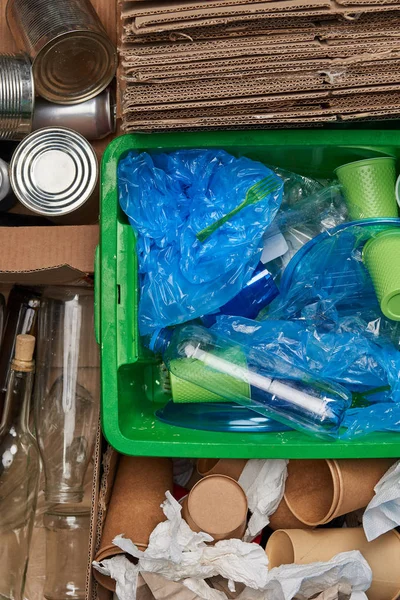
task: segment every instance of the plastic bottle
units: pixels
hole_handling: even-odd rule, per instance
[[[347,409],[351,403],[351,395],[340,386],[310,378],[308,374],[296,370],[297,379],[293,378],[289,364],[284,362],[287,372],[278,378],[272,374],[274,370],[273,357],[264,360],[263,356],[250,346],[235,344],[228,338],[197,325],[184,325],[171,330],[163,329],[153,334],[148,347],[154,351],[162,353],[163,359],[169,370],[176,376],[253,410],[313,436],[326,438],[337,437]]]
[[[260,262],[256,268],[251,278],[238,294],[231,300],[221,307],[217,313],[202,316],[201,320],[206,327],[209,327],[215,323],[216,319],[216,314],[221,314],[237,316],[241,316],[252,319],[256,318],[263,308],[265,308],[279,293],[278,289],[268,269]]]

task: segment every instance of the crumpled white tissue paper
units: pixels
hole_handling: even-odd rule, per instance
[[[245,541],[251,541],[260,533],[269,522],[269,516],[275,512],[284,494],[285,483],[287,476],[287,467],[288,461],[281,459],[251,459],[246,464],[238,482],[244,490],[247,497],[249,509],[252,512],[244,538]]]
[[[338,554],[329,561],[325,562],[312,563],[307,565],[298,565],[294,564],[284,565],[270,570],[265,590],[267,594],[261,600],[291,600],[295,597],[300,600],[306,600],[315,594],[339,583],[349,583],[352,587],[353,592],[363,592],[370,587],[372,579],[372,572],[366,560],[359,551],[351,551]]]
[[[268,574],[268,560],[264,551],[260,546],[243,542],[237,539],[223,540],[210,547],[204,543],[213,541],[211,535],[193,532],[181,516],[181,506],[168,491],[162,507],[167,520],[157,525],[150,537],[147,549],[143,552],[138,549],[132,541],[118,535],[112,542],[129,555],[139,559],[136,566],[129,562],[115,561],[117,557],[102,561],[101,565],[93,563],[98,570],[106,569],[117,582],[119,600],[132,600],[135,596],[136,584],[134,580],[140,571],[157,573],[173,581],[180,581],[188,579],[203,579],[219,575],[229,580],[243,583],[247,586],[256,589],[262,588],[266,583]],[[234,583],[230,586],[234,589]]]
[[[262,588],[257,589],[246,587],[236,600],[302,600],[306,600],[318,593],[340,583],[347,583],[351,585],[352,593],[351,600],[368,600],[363,592],[370,587],[372,579],[372,572],[367,562],[359,551],[352,551],[339,554],[325,563],[314,563],[306,565],[290,564],[271,569]],[[140,564],[134,566],[125,556],[117,556],[111,559],[104,560],[100,565],[93,563],[99,571],[116,579],[116,592],[119,600],[136,600],[137,578],[139,571],[145,571]],[[203,600],[229,600],[225,593],[210,589],[205,581],[194,576],[180,582],[197,594]]]
[[[179,581],[195,592],[204,600],[225,600],[226,595],[220,592],[216,594],[206,588],[207,583],[203,580],[220,575],[229,581],[228,587],[231,591],[235,590],[234,582],[244,583],[247,587],[240,595],[240,600],[292,600],[295,596],[301,600],[340,582],[347,582],[351,584],[354,591],[365,591],[370,585],[372,577],[371,570],[362,555],[357,551],[342,553],[326,563],[316,563],[309,565],[284,565],[268,572],[268,559],[263,549],[256,544],[247,543],[237,539],[223,540],[212,546],[207,546],[205,542],[213,541],[209,534],[193,532],[181,517],[181,505],[167,492],[165,501],[162,506],[167,519],[156,527],[150,536],[148,548],[142,553],[130,540],[118,535],[112,542],[126,553],[138,559],[136,566],[124,556],[119,555],[101,562],[92,564],[102,573],[116,579],[116,594],[120,600],[135,600],[139,572],[156,573],[171,581]]]
[[[372,541],[381,535],[400,525],[400,461],[397,461],[386,473],[380,480],[375,487],[375,496],[368,505],[363,516],[363,525],[366,537],[368,541]]]

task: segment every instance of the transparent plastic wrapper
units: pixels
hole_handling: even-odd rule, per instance
[[[310,377],[315,377],[340,384],[352,392],[356,392],[359,399],[368,400],[370,390],[382,390],[370,397],[372,401],[385,400],[390,389],[390,396],[400,399],[400,354],[390,341],[375,335],[368,330],[368,324],[359,317],[339,317],[335,328],[328,329],[313,319],[288,321],[270,319],[257,322],[240,317],[219,316],[213,328],[217,332],[230,338],[233,342],[241,344],[251,344],[258,352],[274,356],[287,363],[287,368],[301,369],[308,373]]]
[[[310,373],[343,383],[353,392],[354,404],[346,416],[344,437],[349,438],[374,431],[396,431],[399,426],[399,413],[397,404],[400,400],[400,356],[399,349],[400,327],[398,322],[387,319],[381,312],[370,275],[363,261],[363,248],[367,242],[388,230],[400,227],[399,219],[371,219],[341,226],[330,232],[325,232],[310,242],[296,254],[285,272],[280,285],[280,295],[270,306],[266,327],[272,337],[273,321],[279,321],[284,332],[280,339],[272,344],[273,349]]]
[[[347,209],[341,191],[341,187],[336,184],[325,187],[319,182],[275,167],[270,167],[284,180],[284,187],[282,204],[272,226],[268,228],[263,237],[264,245],[261,261],[254,271],[252,277],[235,297],[219,309],[217,314],[223,314],[247,317],[253,319],[278,295],[279,291],[276,285],[282,272],[299,248],[323,231],[336,226],[345,221],[347,216]],[[207,314],[202,317],[202,323],[208,327],[215,322],[216,314]],[[277,257],[270,261],[264,257],[272,254]],[[268,269],[263,263],[268,263]],[[282,250],[283,254],[279,255]]]
[[[283,193],[282,208],[290,207],[300,202],[306,198],[322,190],[326,183],[310,178],[304,176],[284,169],[278,166],[268,165],[271,170],[283,180]]]
[[[141,334],[145,335],[158,328],[181,323],[202,316],[206,305],[208,312],[214,312],[236,296],[250,278],[259,261],[263,245],[262,236],[276,215],[282,200],[283,181],[264,165],[244,157],[236,158],[222,150],[193,150],[154,154],[131,152],[120,161],[118,168],[119,192],[120,203],[137,235],[141,294],[139,308],[139,325]],[[233,211],[237,212],[202,241],[197,236]],[[238,211],[239,206],[249,197],[250,201]],[[266,187],[258,187],[263,180],[269,183]],[[257,193],[247,194],[252,187]]]
[[[253,346],[249,337],[244,345],[233,341],[229,337],[196,325],[187,325],[170,330],[162,330],[153,334],[149,344],[152,350],[162,353],[164,361],[168,368],[175,376],[213,392],[222,397],[252,409],[256,412],[313,436],[324,438],[335,438],[338,434],[346,411],[351,402],[351,397],[342,386],[330,384],[319,379],[310,377],[304,370],[293,368],[280,358],[268,353],[260,353],[258,348]]]
[[[274,222],[284,237],[287,244],[288,250],[280,257],[268,263],[268,267],[274,276],[274,280],[278,282],[290,261],[299,249],[321,233],[336,227],[348,221],[348,213],[341,187],[337,184],[332,184],[326,187],[322,187],[308,196],[303,196],[294,204],[283,204]],[[264,236],[264,243],[266,243],[270,234],[268,229]]]

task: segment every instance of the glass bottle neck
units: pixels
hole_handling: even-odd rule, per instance
[[[9,430],[13,427],[23,432],[29,430],[29,422],[30,406],[34,374],[33,371],[24,372],[11,369],[9,382],[6,395],[5,404],[2,422],[0,426],[0,430],[5,431]]]

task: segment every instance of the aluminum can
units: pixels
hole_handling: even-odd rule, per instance
[[[102,139],[111,133],[115,132],[116,122],[116,106],[114,96],[109,87],[97,96],[82,103],[71,105],[62,105],[49,102],[41,98],[36,98],[32,129],[35,130],[50,126],[61,126],[69,128],[81,133],[86,139],[91,140]]]

